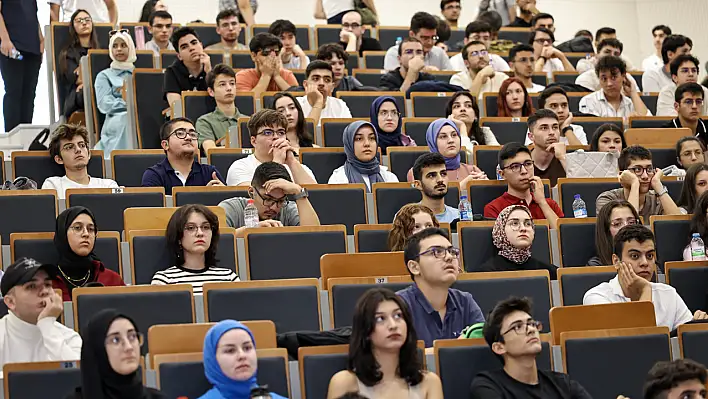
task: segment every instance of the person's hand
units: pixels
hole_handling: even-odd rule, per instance
[[[627,170],[624,170],[620,175],[619,177],[619,181],[622,186],[626,188],[630,188],[634,186],[635,184],[639,184],[639,179],[635,173],[631,171]]]
[[[561,142],[557,142],[552,144],[548,147],[548,151],[553,153],[556,159],[560,160],[564,160],[566,156],[566,144]]]
[[[271,145],[269,152],[273,154],[273,162],[284,164],[286,163],[288,155],[287,152],[290,151],[294,151],[286,137],[275,139]]]
[[[211,61],[209,55],[203,52],[200,56],[200,63],[205,73],[209,73],[210,72],[212,67],[211,65]]]
[[[561,132],[567,127],[568,127],[571,125],[573,120],[573,116],[572,112],[569,112],[569,114],[566,120],[562,123],[560,128]]]
[[[539,203],[546,201],[543,182],[539,176],[534,176],[530,178],[531,184],[531,192],[534,202]]]
[[[302,191],[302,187],[297,184],[282,178],[266,181],[263,186],[265,190],[268,194],[277,189],[281,190],[287,195],[294,195],[299,193]]]
[[[302,49],[299,45],[296,44],[293,49],[293,54],[297,57],[304,57],[305,55],[304,51]]]
[[[273,75],[273,76],[280,75],[280,73],[283,67],[282,60],[280,57],[275,57],[272,59]]]
[[[225,186],[217,176],[216,172],[214,171],[212,174],[212,180],[208,182],[206,186],[208,187],[217,186]]]
[[[653,177],[651,179],[650,185],[653,190],[657,192],[661,190],[663,188],[663,184],[661,181],[662,176],[663,178],[663,173],[662,169],[659,168],[655,168],[655,172]]]
[[[38,316],[38,321],[44,318],[49,317],[58,318],[63,311],[63,305],[62,298],[52,289],[48,296],[44,299],[43,304],[44,307],[41,311]]]
[[[307,99],[309,104],[313,107],[317,107],[324,108],[324,97],[320,91],[319,91],[315,85],[310,85],[308,84],[305,89]]]
[[[340,31],[339,38],[340,36],[340,42],[345,43],[349,43],[353,36],[355,40],[355,38],[354,34],[351,32],[350,32],[343,29]]]
[[[474,165],[471,166],[470,176],[472,176],[474,180],[488,180],[488,178],[485,172],[481,170],[478,166]]]
[[[622,85],[622,94],[628,97],[632,97],[631,96],[634,91],[633,87],[632,82],[629,78],[628,74],[624,77]]]
[[[551,58],[562,58],[563,56],[563,52],[560,50],[554,47],[549,47],[551,51]]]
[[[618,275],[618,279],[625,295],[632,301],[636,301],[640,299],[645,290],[651,290],[650,282],[636,274],[630,265],[624,262],[620,262],[615,265]]]
[[[631,399],[631,398],[623,396],[624,395],[620,395],[616,398],[619,399]]]
[[[464,125],[466,127],[465,123],[459,119],[454,118],[452,114],[451,114],[446,118],[449,119],[451,121],[461,130]]]
[[[694,314],[693,316],[693,320],[704,320],[708,319],[708,314],[705,312],[701,310],[697,310]]]
[[[264,220],[259,222],[258,225],[259,228],[268,227],[283,227],[283,226],[282,222],[275,220],[267,219],[269,220]]]
[[[83,88],[83,83],[81,83],[79,84],[78,85],[76,89],[76,92],[80,92]]]
[[[421,57],[415,57],[409,61],[409,65],[408,67],[409,73],[413,73],[416,74],[422,71],[425,67],[425,62],[423,58]]]
[[[0,51],[4,56],[9,57],[13,49],[15,48],[14,45],[10,39],[6,40],[3,40],[0,45]]]
[[[274,75],[274,71],[275,65],[271,60],[272,59],[268,58],[267,59],[261,62],[257,62],[257,69],[262,73],[260,74],[268,76],[272,76]]]
[[[441,70],[435,66],[429,65],[430,66],[426,66],[421,70],[424,72],[428,72],[428,73],[432,72],[436,72]]]
[[[549,47],[545,47],[542,49],[541,56],[547,59],[549,59],[553,58],[553,52],[554,48],[550,46]]]
[[[479,74],[486,78],[492,78],[495,76],[496,72],[492,66],[490,65],[489,65],[480,70]]]

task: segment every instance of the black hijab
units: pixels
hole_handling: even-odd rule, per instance
[[[67,236],[69,232],[69,228],[77,217],[82,214],[87,214],[92,220],[98,233],[98,228],[93,213],[87,208],[81,206],[69,207],[57,217],[54,238],[54,244],[59,254],[58,266],[60,267],[62,272],[73,278],[80,278],[86,275],[87,271],[92,271],[94,267],[93,260],[100,260],[93,251],[86,256],[80,256],[73,251],[69,245]],[[89,281],[95,280],[95,276],[90,276]]]
[[[89,399],[140,399],[149,397],[149,393],[142,383],[142,378],[139,367],[135,372],[128,375],[122,375],[113,370],[109,362],[105,344],[107,334],[113,321],[119,318],[124,318],[131,322],[137,331],[137,326],[131,318],[113,309],[104,309],[94,315],[85,327],[82,337],[83,343],[81,351],[81,370],[82,382],[81,397]]]

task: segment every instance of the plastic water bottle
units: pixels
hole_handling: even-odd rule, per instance
[[[460,198],[459,207],[460,221],[472,221],[472,211],[470,202],[468,200],[466,193],[463,193]]]
[[[16,49],[14,48],[10,51],[9,58],[17,60],[23,60],[23,55]]]
[[[691,259],[694,261],[702,261],[706,260],[705,249],[704,243],[702,239],[698,233],[693,233],[692,238],[690,243],[691,255]]]
[[[257,208],[255,206],[253,199],[249,199],[246,207],[244,210],[244,223],[245,227],[253,228],[254,227],[258,227],[259,221],[259,217]]]
[[[504,180],[504,177],[502,175],[502,171],[499,165],[497,165],[496,168],[496,176],[497,180]]]
[[[575,219],[576,218],[587,218],[587,208],[585,202],[584,202],[579,194],[575,194],[574,199],[572,206]]]
[[[397,37],[396,40],[396,46],[400,46],[400,44],[401,44],[403,40],[402,37]]]

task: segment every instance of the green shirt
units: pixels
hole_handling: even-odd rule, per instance
[[[238,118],[242,116],[237,108],[233,117],[228,117],[217,107],[213,112],[200,116],[196,123],[196,128],[198,135],[198,143],[200,148],[205,140],[211,140],[216,141],[226,136],[230,127],[238,126]]]

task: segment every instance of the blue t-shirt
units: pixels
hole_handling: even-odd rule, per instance
[[[455,220],[460,218],[460,214],[458,209],[445,205],[445,210],[443,213],[435,215],[438,222],[443,223],[451,223]]]

